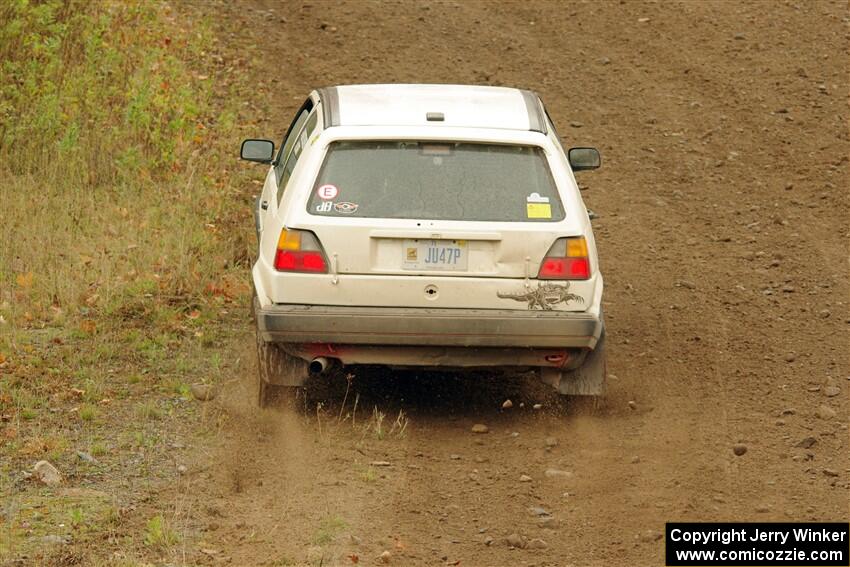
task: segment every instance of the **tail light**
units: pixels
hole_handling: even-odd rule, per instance
[[[548,251],[541,264],[538,275],[538,279],[571,280],[587,280],[590,276],[590,268],[587,243],[584,237],[558,238]]]
[[[328,266],[324,252],[316,236],[311,232],[284,228],[281,232],[274,261],[274,266],[277,271],[290,272],[328,273]]]

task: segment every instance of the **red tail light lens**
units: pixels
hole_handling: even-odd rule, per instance
[[[327,266],[323,256],[320,252],[306,251],[298,251],[278,250],[275,259],[275,268],[279,271],[291,271],[304,272],[327,273]]]
[[[323,250],[316,236],[312,232],[289,229],[283,229],[280,236],[274,261],[275,270],[291,272],[328,273],[328,267]]]
[[[537,279],[576,280],[584,280],[590,278],[590,267],[586,240],[582,237],[564,238],[556,240],[541,263]]]
[[[545,258],[541,266],[538,276],[541,279],[554,279],[565,280],[588,279],[590,274],[589,266],[589,262],[587,258]]]

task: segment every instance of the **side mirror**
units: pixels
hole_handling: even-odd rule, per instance
[[[242,142],[240,153],[241,159],[254,162],[269,164],[273,162],[275,143],[269,140],[259,139],[247,139]]]
[[[579,147],[569,149],[568,154],[568,160],[573,171],[589,170],[599,168],[601,164],[601,157],[597,149],[589,147]]]

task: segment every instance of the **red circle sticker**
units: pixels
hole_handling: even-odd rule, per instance
[[[317,193],[320,198],[324,200],[331,200],[336,198],[339,192],[338,188],[334,185],[330,184],[326,184],[321,186],[317,189]]]

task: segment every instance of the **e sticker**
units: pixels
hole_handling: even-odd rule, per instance
[[[552,219],[551,206],[549,203],[533,203],[529,202],[527,205],[527,218],[532,219]]]
[[[330,184],[326,184],[321,186],[317,190],[317,194],[321,199],[326,200],[332,200],[336,198],[339,192],[338,188],[334,185]]]

